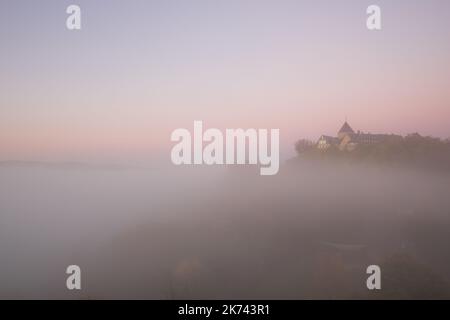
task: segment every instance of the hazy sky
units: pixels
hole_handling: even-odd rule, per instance
[[[446,0],[367,1],[363,0],[263,1],[232,0],[124,1],[103,0],[41,1],[1,0],[0,5],[0,159],[79,159],[99,156],[109,158],[159,154],[169,157],[171,131],[182,126],[192,130],[193,120],[203,120],[206,127],[231,128],[280,128],[282,152],[289,155],[296,139],[303,137],[315,139],[321,134],[336,134],[346,115],[353,128],[366,131],[404,134],[417,131],[424,134],[450,138],[450,2]],[[77,3],[82,9],[82,31],[66,30],[66,6]],[[366,30],[366,7],[377,3],[382,9],[382,31]]]

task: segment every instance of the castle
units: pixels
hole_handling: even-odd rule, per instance
[[[337,137],[322,135],[319,139],[317,143],[317,149],[325,150],[333,146],[337,147],[342,151],[353,151],[358,145],[363,144],[371,144],[380,143],[391,137],[395,137],[397,135],[389,134],[378,134],[364,133],[360,131],[355,132],[345,120],[345,122],[337,134]]]

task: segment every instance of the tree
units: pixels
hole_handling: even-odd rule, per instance
[[[301,154],[314,148],[315,143],[313,141],[305,139],[299,139],[295,144],[295,149],[298,154]]]

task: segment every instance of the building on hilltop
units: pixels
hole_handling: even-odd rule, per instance
[[[317,143],[317,149],[325,150],[333,146],[337,147],[342,151],[351,151],[355,149],[358,145],[367,145],[379,143],[383,142],[392,137],[399,137],[392,134],[378,134],[364,133],[360,131],[355,132],[347,122],[346,120],[338,132],[336,137],[322,135],[319,139]]]

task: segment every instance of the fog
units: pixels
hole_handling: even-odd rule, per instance
[[[258,167],[188,167],[162,166],[150,169],[140,168],[103,168],[20,165],[8,164],[0,168],[0,298],[17,299],[29,298],[94,299],[320,299],[366,298],[449,299],[450,251],[450,174],[401,168],[352,165],[313,164],[294,160],[283,163],[277,176],[260,176]],[[381,266],[383,289],[375,292],[366,289],[366,267],[373,264]],[[66,267],[73,264],[79,265],[82,273],[82,289],[70,291],[66,288]]]

